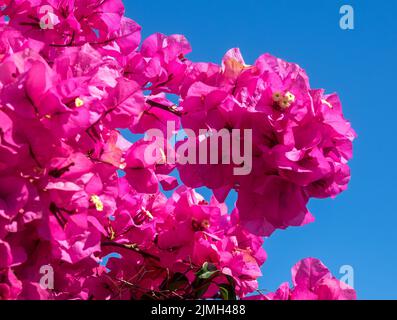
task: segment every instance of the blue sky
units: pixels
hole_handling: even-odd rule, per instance
[[[324,1],[251,0],[151,1],[136,0],[126,1],[127,15],[143,26],[143,37],[155,32],[184,34],[189,40],[193,48],[193,53],[189,55],[190,60],[218,62],[229,48],[240,47],[247,63],[253,63],[258,55],[266,52],[301,65],[309,75],[312,87],[323,87],[329,92],[339,92],[343,103],[345,116],[351,121],[359,136],[354,145],[354,158],[351,162],[352,180],[347,191],[333,200],[313,200],[309,205],[316,218],[316,222],[308,226],[279,231],[264,243],[269,257],[263,268],[264,275],[260,281],[260,288],[274,290],[282,281],[290,281],[290,269],[299,259],[310,256],[320,258],[338,277],[340,265],[351,265],[354,269],[354,283],[360,299],[397,299],[397,248],[397,232],[396,188],[397,176],[395,166],[397,155],[397,127],[395,123],[397,116],[397,82],[395,76],[397,69],[397,2],[388,0]],[[355,30],[341,30],[339,26],[339,8],[345,4],[352,5],[355,11]]]

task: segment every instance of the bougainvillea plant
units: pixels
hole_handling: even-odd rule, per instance
[[[299,66],[266,54],[259,57],[254,64],[248,66],[237,48],[226,53],[221,64],[190,61],[186,56],[192,50],[184,36],[155,34],[141,41],[141,26],[125,16],[122,0],[0,0],[0,299],[287,299],[355,299],[355,291],[334,277],[320,261],[311,257],[298,262],[292,269],[293,284],[284,283],[274,294],[257,290],[261,267],[267,258],[262,244],[275,230],[307,224],[315,220],[307,208],[308,199],[334,197],[346,189],[350,176],[348,161],[352,155],[352,142],[356,134],[344,118],[338,96],[310,87],[307,75]],[[176,149],[184,140],[174,144],[161,136],[167,132],[169,123],[173,123],[175,131],[189,130],[197,135],[184,148],[191,152],[198,151],[211,134],[202,135],[200,130],[234,132],[251,130],[247,139],[237,136],[237,145],[250,143],[251,157],[239,162],[175,161]],[[154,129],[159,134],[130,143],[123,136],[124,129],[138,135]],[[205,186],[214,192],[209,203],[193,189]],[[233,189],[239,196],[234,208],[226,208],[225,199]],[[50,268],[53,278],[43,283],[43,267]],[[235,174],[236,170],[247,165],[250,170],[244,174]],[[229,151],[224,149],[214,157],[222,157]]]

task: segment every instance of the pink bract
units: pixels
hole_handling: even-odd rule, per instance
[[[276,292],[258,296],[251,297],[248,299],[275,300],[356,300],[356,292],[348,285],[335,278],[325,266],[322,262],[317,259],[311,258],[307,258],[298,262],[292,269],[292,290],[287,282],[282,284],[277,290]]]

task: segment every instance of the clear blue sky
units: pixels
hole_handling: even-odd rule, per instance
[[[308,226],[276,232],[265,244],[269,259],[263,268],[264,275],[260,282],[261,289],[274,290],[281,282],[290,280],[290,269],[299,259],[310,256],[320,258],[337,276],[341,265],[353,265],[355,273],[355,286],[359,299],[397,299],[397,234],[396,230],[397,218],[396,202],[397,196],[397,175],[395,166],[397,157],[397,80],[397,2],[392,0],[362,0],[330,1],[306,0],[296,1],[278,0],[234,1],[220,0],[182,1],[178,0],[158,1],[126,0],[127,15],[143,26],[143,37],[155,32],[184,34],[190,41],[194,52],[188,57],[195,61],[220,62],[223,55],[229,48],[240,47],[247,63],[253,63],[260,54],[267,52],[298,64],[305,68],[311,80],[312,87],[324,87],[329,92],[339,92],[344,106],[345,116],[351,121],[359,136],[354,145],[354,159],[351,163],[352,177],[349,190],[334,200],[315,200],[310,203],[310,207],[316,218],[316,222]],[[351,4],[355,10],[355,30],[345,31],[339,28],[339,8],[344,4]]]

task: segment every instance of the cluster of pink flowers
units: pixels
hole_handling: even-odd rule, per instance
[[[191,62],[184,56],[192,50],[184,36],[155,34],[141,42],[139,25],[125,16],[122,0],[0,0],[0,299],[155,299],[242,298],[257,290],[262,265],[266,259],[262,236],[269,236],[275,229],[301,225],[314,220],[305,207],[309,198],[334,196],[345,189],[350,176],[348,165],[354,132],[342,115],[340,103],[336,95],[324,95],[323,91],[310,89],[306,74],[299,67],[267,55],[261,56],[253,66],[246,66],[237,48],[228,52],[221,65]],[[167,130],[167,121],[174,121],[177,130],[183,127],[197,131],[201,128],[253,129],[253,170],[248,176],[233,176],[233,165],[177,165],[167,160],[174,147],[168,142],[166,150],[159,148],[156,141],[143,139],[132,143],[123,138],[120,129],[126,129],[140,135],[150,129]],[[294,268],[294,290],[290,291],[284,286],[267,299],[285,297],[354,298],[354,294],[339,284],[318,261],[308,268],[306,260]],[[231,188],[239,191],[236,207],[230,215],[224,201]],[[42,266],[53,268],[53,285],[42,286]],[[212,188],[214,196],[208,204],[193,188],[202,186]],[[144,155],[148,147],[156,148],[158,156],[148,160]],[[180,96],[179,107],[169,100],[169,94]],[[179,170],[183,185],[170,173]],[[175,191],[169,199],[162,190]],[[318,274],[304,271],[313,267]]]
[[[334,277],[323,263],[317,259],[311,258],[307,258],[298,262],[291,270],[293,285],[292,290],[288,282],[282,283],[275,293],[262,294],[255,296],[251,296],[246,299],[263,300],[356,300],[356,292],[349,286]]]
[[[311,89],[307,75],[298,65],[286,62],[267,54],[258,58],[254,65],[246,65],[238,49],[232,49],[225,56],[221,66],[210,64],[196,63],[191,65],[181,92],[183,111],[182,122],[184,127],[197,131],[201,128],[239,130],[251,129],[253,136],[252,173],[243,177],[231,174],[233,165],[220,165],[216,166],[194,165],[180,167],[181,177],[184,183],[192,187],[206,186],[212,189],[219,200],[223,201],[231,189],[238,189],[237,207],[240,213],[242,222],[250,231],[258,235],[269,236],[275,229],[284,229],[290,226],[300,226],[313,221],[313,217],[307,209],[307,203],[310,197],[324,198],[333,197],[345,190],[350,178],[350,172],[347,163],[352,155],[352,144],[355,134],[349,123],[344,119],[338,95],[325,95],[323,90]]]

